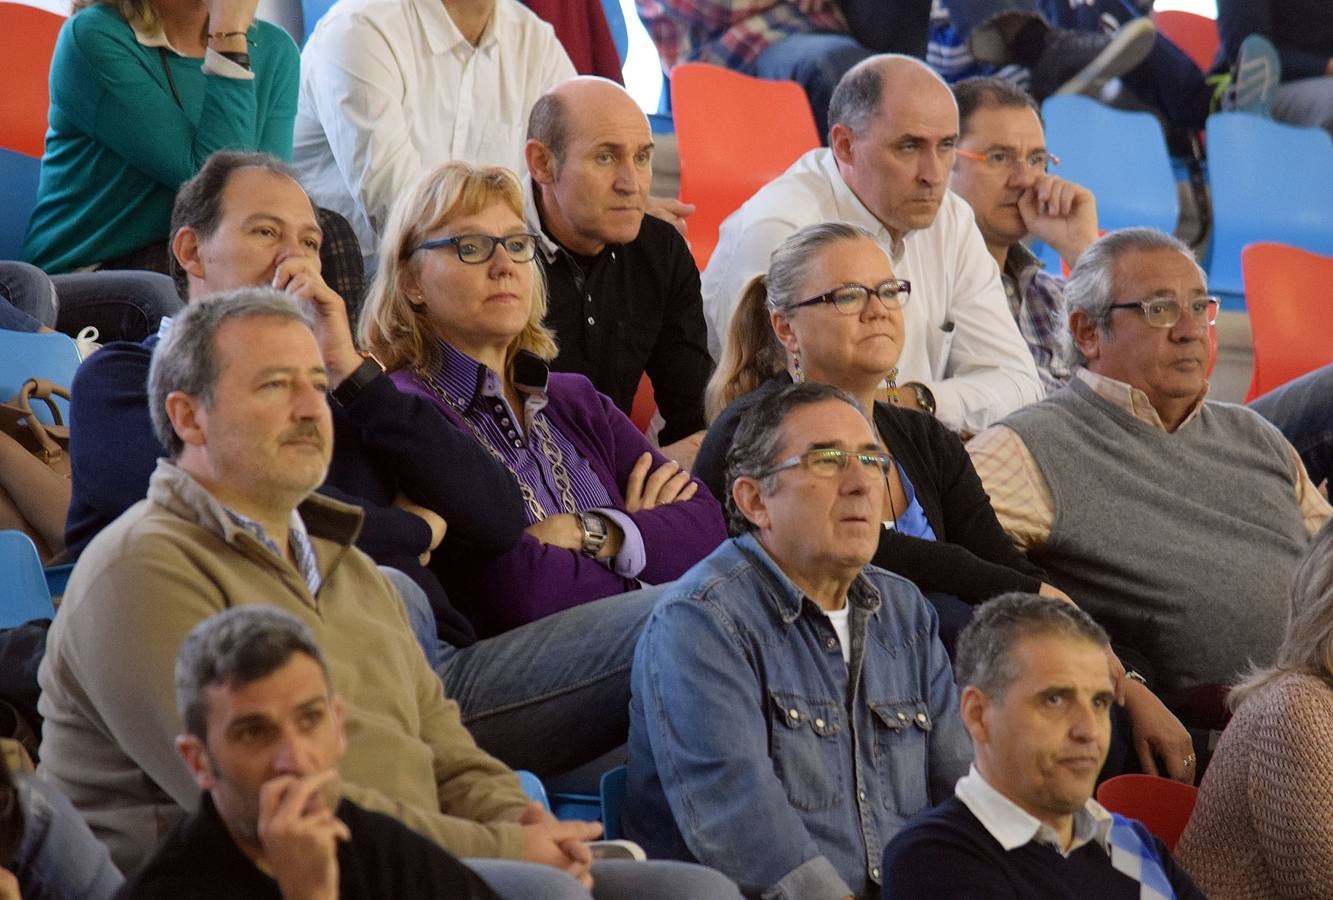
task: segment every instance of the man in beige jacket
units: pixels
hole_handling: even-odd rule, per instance
[[[162,837],[198,801],[198,787],[172,749],[181,728],[172,684],[173,660],[186,633],[208,616],[236,604],[259,603],[281,607],[302,619],[323,649],[334,687],[345,703],[348,749],[340,766],[342,796],[367,809],[391,814],[461,857],[495,857],[550,866],[499,866],[492,885],[516,896],[588,896],[560,870],[591,887],[591,853],[583,842],[599,834],[597,824],[557,821],[525,796],[512,771],[476,747],[417,644],[394,586],[353,543],[361,524],[361,511],[311,493],[324,479],[332,449],[327,374],[313,335],[294,300],[268,288],[247,288],[191,303],[155,352],[149,378],[149,403],[155,430],[171,457],[159,461],[145,498],[99,534],[84,552],[71,579],[39,672],[44,730],[41,774],[69,796],[127,874],[135,871]],[[610,872],[597,896],[655,896],[642,879],[673,890],[678,878],[717,878],[703,869],[665,872],[662,863],[627,875],[621,892],[619,873]],[[480,865],[488,881],[495,870]]]

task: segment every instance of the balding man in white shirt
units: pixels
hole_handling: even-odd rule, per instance
[[[969,205],[947,188],[959,131],[957,107],[946,84],[918,59],[882,54],[853,67],[839,82],[831,101],[829,147],[807,153],[780,177],[763,188],[722,224],[719,243],[703,275],[703,298],[711,351],[717,357],[743,286],[756,274],[767,271],[771,250],[803,226],[826,221],[846,221],[867,228],[892,257],[894,273],[912,282],[912,303],[903,309],[907,339],[897,369],[898,403],[931,411],[950,429],[974,433],[1044,395],[1033,360],[1009,311],[996,263],[988,254]]]

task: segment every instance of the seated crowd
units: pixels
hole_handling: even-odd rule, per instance
[[[947,85],[919,56],[927,17],[918,4],[892,3],[912,26],[896,37],[864,2],[803,4],[768,24],[785,35],[741,57],[724,39],[711,50],[750,72],[801,74],[828,138],[728,217],[702,275],[689,252],[686,205],[650,195],[654,145],[647,119],[619,84],[578,76],[552,28],[515,0],[341,0],[300,51],[247,0],[81,0],[60,35],[38,204],[19,263],[0,263],[0,327],[33,332],[94,322],[99,334],[69,388],[70,479],[35,502],[11,487],[27,458],[0,441],[0,526],[29,530],[47,557],[76,563],[34,666],[40,766],[20,753],[0,764],[0,897],[484,898],[1259,897],[1327,892],[1333,835],[1319,820],[1333,767],[1318,746],[1333,724],[1330,582],[1333,365],[1244,406],[1207,399],[1217,300],[1187,245],[1146,227],[1099,234],[1095,197],[1052,173],[1037,102],[1010,81],[990,76]],[[1178,856],[1143,826],[1092,799],[1100,780],[1131,771],[1203,786]],[[599,823],[559,819],[523,791],[516,769],[582,786],[625,764],[624,842],[599,842]],[[1072,269],[1066,280],[1044,271],[1023,242],[1032,236],[1052,246]],[[647,434],[630,417],[645,376],[661,414]],[[837,58],[814,75],[803,67],[815,53]]]

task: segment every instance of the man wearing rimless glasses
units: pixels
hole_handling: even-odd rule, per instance
[[[1053,175],[1058,159],[1047,147],[1035,100],[1005,79],[989,77],[968,79],[954,85],[961,131],[949,187],[971,205],[986,247],[999,266],[1010,307],[1048,393],[1062,386],[1072,374],[1061,358],[1060,343],[1065,330],[1061,310],[1066,281],[1048,271],[1021,242],[1031,234],[1056,250],[1071,270],[1084,250],[1099,236],[1095,198],[1087,189]],[[1256,399],[1250,406],[1279,428],[1298,451],[1314,483],[1320,484],[1333,474],[1333,433],[1327,425],[1333,418],[1333,366],[1326,366]]]
[[[1067,322],[1065,361],[1075,373],[1067,386],[981,433],[967,447],[1001,525],[1019,547],[1108,631],[1124,659],[1186,725],[1203,730],[1219,727],[1215,697],[1250,666],[1271,663],[1287,618],[1287,585],[1311,535],[1330,516],[1330,507],[1311,482],[1295,449],[1274,426],[1246,407],[1207,400],[1208,327],[1215,321],[1219,304],[1206,290],[1202,271],[1183,242],[1150,228],[1113,231],[1083,251],[1064,291]],[[1192,782],[1196,750],[1166,733],[1153,747],[1136,740],[1144,769]]]

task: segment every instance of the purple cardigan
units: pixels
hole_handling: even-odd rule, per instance
[[[526,533],[518,545],[503,555],[491,557],[448,555],[432,560],[432,567],[446,586],[452,603],[470,617],[480,636],[493,635],[570,607],[639,587],[635,580],[620,576],[601,563],[564,548],[545,545]],[[623,487],[636,460],[646,451],[651,452],[658,466],[666,461],[624,414],[583,375],[550,372],[545,413],[587,461],[619,510],[624,508]],[[721,507],[701,481],[695,480],[698,492],[692,499],[630,514],[643,538],[647,563],[640,576],[647,584],[660,584],[675,580],[727,538]],[[456,428],[467,428],[458,413],[421,383],[411,370],[403,369],[390,374],[400,390],[427,398]],[[403,483],[402,489],[411,497],[412,485]]]

